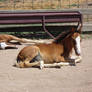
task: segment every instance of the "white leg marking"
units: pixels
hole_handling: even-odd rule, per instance
[[[48,64],[44,64],[44,65],[45,68],[49,68],[59,66],[57,67],[66,66],[70,65],[69,62],[61,62],[59,63]]]
[[[80,36],[79,36],[75,39],[76,43],[76,50],[79,55],[81,54],[81,50],[80,43]]]
[[[40,69],[43,69],[44,67],[44,61],[41,60],[40,63]]]
[[[6,49],[4,48],[8,46],[5,42],[1,42],[0,44],[0,48],[2,49]]]
[[[80,63],[82,59],[82,57],[80,56],[71,56],[71,60],[72,59],[76,60],[73,62],[77,63]]]
[[[75,63],[80,63],[82,59],[82,58],[83,57],[79,56],[75,59]]]

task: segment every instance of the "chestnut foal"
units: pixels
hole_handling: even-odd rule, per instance
[[[17,57],[17,59],[16,66],[21,68],[28,67],[36,66],[40,66],[40,70],[41,69],[45,67],[52,67],[65,65],[69,65],[74,64],[80,61],[81,59],[81,54],[80,39],[80,31],[73,27],[72,28],[72,29],[63,33],[56,39],[50,43],[46,44],[48,43],[40,43],[25,47],[20,51]],[[72,52],[72,50],[74,47],[75,53],[76,54],[78,58],[74,59],[73,60],[70,56]]]

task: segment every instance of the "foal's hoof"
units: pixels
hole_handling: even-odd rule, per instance
[[[76,66],[76,64],[75,59],[70,59],[72,60],[68,63],[72,66]]]
[[[44,65],[40,65],[40,69],[41,71],[44,67]]]
[[[80,56],[78,56],[75,60],[76,63],[80,63],[82,61],[82,57]]]
[[[40,71],[41,70],[45,67],[40,67]]]
[[[42,70],[44,67],[44,61],[41,60],[40,63],[40,69]]]

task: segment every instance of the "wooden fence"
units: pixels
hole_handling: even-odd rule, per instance
[[[85,8],[85,9],[78,9],[82,13],[83,16],[83,31],[92,31],[92,8],[90,8],[88,9],[88,8]],[[77,10],[77,9],[76,10]]]
[[[82,14],[83,15],[83,31],[92,31],[92,8],[87,9],[87,8],[82,9],[81,8],[80,9],[78,8],[78,9],[68,9],[69,11],[80,11]],[[67,9],[62,9],[62,10],[60,10],[60,11],[67,11]],[[6,26],[0,25],[0,28],[2,27],[2,28]],[[49,10],[49,11],[53,11],[53,10]],[[57,10],[54,10],[54,11],[57,11]],[[21,11],[19,11],[20,13]],[[59,11],[59,10],[58,11]],[[21,25],[20,25],[21,26]],[[26,25],[25,26],[26,26]]]
[[[38,9],[63,9],[67,8],[65,9],[72,8],[92,8],[92,0],[0,0],[0,11],[1,9],[14,10],[24,10],[24,9],[26,10],[31,9],[29,10]]]

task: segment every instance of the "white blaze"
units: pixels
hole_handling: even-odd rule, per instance
[[[76,43],[76,50],[79,55],[81,54],[81,50],[80,43],[80,36],[79,36],[75,39]]]

